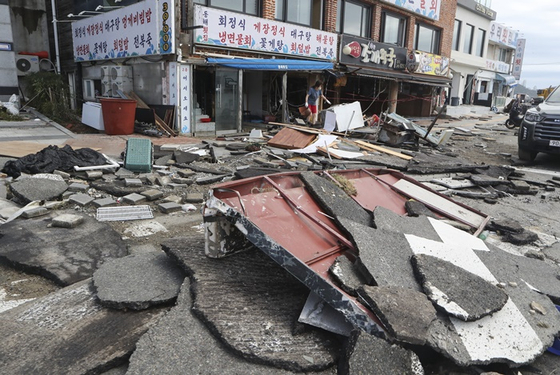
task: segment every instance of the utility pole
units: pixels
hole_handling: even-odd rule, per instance
[[[51,0],[52,9],[53,21],[52,20],[53,26],[53,30],[55,47],[56,65],[56,74],[60,74],[61,71],[60,66],[60,55],[59,51],[58,32],[58,24],[56,8],[56,0]]]

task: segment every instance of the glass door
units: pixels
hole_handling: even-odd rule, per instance
[[[237,132],[240,122],[241,117],[239,112],[241,107],[239,91],[239,71],[235,70],[221,69],[219,67],[216,71],[216,82],[215,113],[216,133],[220,133]]]

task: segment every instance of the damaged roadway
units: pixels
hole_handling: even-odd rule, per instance
[[[242,137],[224,142],[191,140],[191,145],[209,151],[195,157],[158,145],[154,150],[162,165],[148,173],[105,170],[101,175],[60,171],[48,172],[44,180],[63,182],[54,196],[38,189],[24,179],[5,178],[6,188],[0,200],[0,262],[0,323],[7,334],[0,348],[3,369],[10,373],[105,373],[160,373],[241,374],[307,374],[406,373],[415,374],[552,373],[560,369],[556,356],[546,351],[560,330],[560,315],[553,304],[560,302],[557,255],[558,193],[550,188],[551,175],[496,171],[504,165],[514,165],[515,135],[498,122],[504,120],[497,115],[478,130],[475,124],[482,120],[444,122],[442,126],[470,126],[474,135],[462,136],[456,132],[445,146],[420,145],[409,162],[394,156],[372,153],[352,160],[334,159],[321,155],[300,159],[289,150],[273,150],[290,164],[286,164],[266,151],[236,156],[224,148],[228,142],[243,145]],[[235,229],[238,223],[219,222],[224,233],[231,233],[236,251],[216,260],[206,256],[201,211],[211,189],[237,175],[246,177],[252,168],[255,174],[303,170],[299,186],[283,186],[285,179],[273,180],[289,190],[287,196],[297,202],[299,189],[309,190],[321,209],[302,220],[312,220],[341,241],[317,263],[328,261],[317,273],[299,273],[303,268],[289,265],[299,258],[273,258],[264,250],[266,233],[253,232],[253,246]],[[480,239],[472,235],[475,228],[405,199],[393,201],[403,206],[398,213],[387,207],[359,207],[365,202],[333,183],[333,179],[315,171],[335,165],[342,169],[389,166],[430,185],[432,179],[471,180],[470,187],[441,187],[441,192],[491,218]],[[375,313],[377,329],[372,334],[356,329],[347,337],[298,322],[310,290],[328,299],[336,287],[344,300]],[[107,202],[108,208],[149,206],[153,219],[97,222],[95,201],[80,205],[66,187],[76,183],[88,186],[79,193]],[[268,199],[281,200],[279,186],[262,186],[250,193],[265,197],[262,207],[267,207]],[[513,232],[535,234],[523,243],[506,236],[505,218]],[[291,220],[271,210],[267,220],[289,227]],[[500,204],[460,196],[460,192],[473,196],[490,193]],[[526,179],[535,195],[523,195],[524,188],[511,179]],[[359,190],[364,176],[345,175]],[[179,211],[169,212],[160,208],[163,203],[179,204]],[[127,186],[125,179],[138,178],[142,186]],[[145,198],[137,203],[124,197],[134,193]],[[312,237],[295,238],[295,243],[309,245]],[[345,319],[339,308],[348,304],[333,304],[339,319]],[[37,208],[44,209],[34,218],[24,213]],[[543,164],[548,174],[554,170],[545,156]],[[291,205],[301,218],[306,208]],[[389,195],[380,195],[380,201],[392,199]],[[38,277],[35,287],[25,285]],[[260,159],[269,160],[265,170]],[[204,216],[207,225],[213,216]]]

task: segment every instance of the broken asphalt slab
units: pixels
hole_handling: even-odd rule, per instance
[[[423,345],[427,340],[431,323],[436,319],[436,311],[431,302],[423,293],[406,288],[394,286],[379,287],[365,286],[358,292],[364,303],[371,308],[387,329],[391,337],[398,342],[419,345]]]
[[[481,165],[473,164],[469,164],[466,160],[458,159],[460,158],[439,154],[434,154],[418,153],[415,158],[409,161],[406,169],[408,173],[427,174],[434,174],[460,172],[473,172],[477,169],[482,169]]]
[[[339,375],[367,374],[386,375],[402,374],[415,375],[424,375],[424,370],[418,356],[413,352],[394,344],[389,343],[384,340],[360,331],[354,331],[351,338],[345,346],[344,351],[344,360],[339,368]]]
[[[193,314],[189,279],[187,277],[184,282],[177,300],[177,304],[154,326],[140,338],[132,355],[129,360],[128,375],[156,374],[162,375],[193,374],[222,375],[226,372],[233,375],[259,375],[263,374],[278,375],[289,375],[293,372],[247,361],[241,357],[234,354],[219,340],[211,334],[207,327]],[[315,374],[320,375],[336,375],[336,368],[332,367],[331,369]]]
[[[49,216],[36,219],[20,220],[15,220],[0,226],[0,261],[28,272],[44,276],[54,281],[59,285],[66,286],[85,279],[91,277],[100,264],[109,258],[117,258],[128,255],[126,245],[119,234],[108,225],[97,221],[89,216],[80,214],[84,220],[82,224],[75,228],[62,228],[51,226],[52,220]],[[78,215],[75,210],[57,212]]]
[[[133,351],[138,340],[162,315],[165,309],[152,309],[139,312],[124,312],[101,307],[95,300],[90,280],[86,280],[7,311],[0,314],[0,331],[4,333],[0,346],[0,367],[3,373],[17,375],[34,374],[75,374],[100,373],[124,362]]]
[[[450,263],[429,255],[415,255],[412,259],[412,264],[415,272],[423,287],[424,292],[435,305],[448,314],[465,321],[472,321],[500,310],[505,304],[508,298],[507,294],[501,289],[480,277]]]
[[[183,272],[165,253],[153,253],[132,255],[121,258],[107,260],[93,275],[93,284],[95,288],[97,297],[103,306],[118,309],[142,310],[151,306],[169,303],[175,300],[185,276]]]
[[[293,371],[321,371],[336,364],[338,347],[334,336],[324,331],[310,328],[294,335],[293,328],[309,292],[306,288],[264,254],[254,248],[222,259],[212,259],[205,256],[202,236],[168,240],[162,244],[164,251],[187,271],[192,282],[191,291],[194,297],[193,311],[226,346],[245,359]]]
[[[32,201],[55,200],[63,193],[67,190],[68,186],[64,180],[60,176],[54,175],[48,175],[53,177],[52,178],[48,178],[44,175],[22,178],[21,178],[13,182],[8,186],[16,199],[23,204],[26,204]]]

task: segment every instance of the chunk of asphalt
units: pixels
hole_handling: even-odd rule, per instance
[[[359,223],[365,226],[372,226],[372,220],[371,214],[365,210],[342,189],[338,187],[335,183],[312,172],[301,172],[301,179],[310,193],[319,203],[324,210],[337,221],[341,218],[349,219]]]
[[[409,235],[413,235],[435,241],[441,241],[440,237],[435,230],[426,216],[412,217],[402,216],[388,209],[381,206],[379,206],[374,209],[373,214],[375,227],[383,230],[403,233]]]
[[[71,286],[19,306],[0,314],[0,330],[3,334],[0,350],[0,367],[5,374],[75,374],[100,373],[126,360],[134,350],[136,343],[144,333],[164,315],[166,309],[154,308],[139,312],[126,313],[102,307],[97,303],[93,294],[90,280],[85,280]]]
[[[437,217],[426,205],[421,202],[414,200],[410,199],[405,202],[405,209],[407,212],[408,216],[414,217],[423,216],[437,218]]]
[[[483,365],[501,362],[517,366],[533,362],[553,344],[555,336],[560,329],[560,314],[550,299],[544,295],[536,292],[522,282],[517,286],[505,285],[505,291],[509,297],[508,302],[500,311],[472,322],[464,322],[451,317],[438,314],[438,320],[431,326],[428,345],[435,350],[451,358],[460,366]],[[546,316],[531,310],[531,303],[538,303],[547,312]]]
[[[511,243],[518,246],[531,244],[538,240],[539,238],[537,234],[528,230],[522,231],[524,232],[518,233],[505,232],[502,237],[502,241]]]
[[[559,262],[560,264],[560,242],[557,242],[548,247],[543,249],[542,251],[546,258],[547,258],[553,261],[558,264]]]
[[[146,188],[142,186],[140,187],[130,187],[125,185],[125,181],[123,180],[106,181],[102,180],[95,180],[90,182],[91,187],[97,190],[99,190],[114,196],[119,197],[125,196],[129,194],[136,193],[141,193]]]
[[[177,150],[173,152],[173,157],[177,163],[182,164],[189,164],[200,159],[202,157],[199,155],[194,153],[179,151],[181,150]]]
[[[126,245],[119,234],[106,223],[101,223],[89,216],[78,214],[84,218],[83,224],[70,230],[53,226],[49,227],[50,219],[27,219],[24,224],[20,221],[13,221],[0,226],[0,261],[30,273],[42,275],[63,286],[69,285],[87,278],[91,277],[100,264],[109,258],[117,258],[127,255]],[[74,210],[60,212],[78,215]]]
[[[391,336],[398,342],[422,345],[427,341],[430,325],[436,318],[436,311],[431,302],[424,294],[410,289],[395,286],[379,287],[364,286],[359,290],[359,295],[363,302],[372,310],[385,326]]]
[[[136,349],[130,358],[127,375],[159,374],[163,375],[194,374],[221,375],[225,373],[239,375],[259,375],[263,374],[278,375],[290,375],[292,372],[248,361],[230,352],[208,329],[193,313],[189,279],[187,277],[183,284],[175,306],[154,326],[147,333],[142,336],[136,345]],[[327,371],[317,375],[335,375],[337,372]]]
[[[179,292],[180,287],[185,277],[184,271],[165,254],[161,252],[132,255],[121,258],[109,260],[103,264],[93,273],[93,284],[95,288],[97,297],[102,305],[110,308],[121,309],[143,310],[151,306],[168,303],[175,300]]]
[[[353,296],[357,296],[357,290],[366,283],[366,279],[360,272],[356,266],[345,256],[338,256],[329,269],[329,272],[335,281],[344,291]]]
[[[442,311],[461,320],[468,321],[476,320],[499,310],[507,303],[508,295],[501,289],[482,278],[478,276],[439,258],[428,255],[414,255],[412,259],[413,268],[428,298]]]
[[[455,157],[444,155],[429,154],[423,153],[418,153],[414,158],[409,161],[406,169],[408,173],[429,174],[437,174],[459,172],[473,172],[477,169],[480,169],[480,165],[473,164],[469,164],[466,160]]]
[[[410,260],[410,258],[414,255],[404,234],[395,232],[368,227],[347,219],[341,218],[340,221],[345,231],[349,233],[351,240],[358,250],[359,256],[356,262],[356,266],[359,271],[365,278],[366,283],[371,285],[386,286],[394,285],[412,289],[412,290],[421,291],[421,287],[414,275]]]
[[[365,374],[388,375],[399,374],[420,375],[424,375],[424,370],[418,356],[412,351],[390,343],[382,339],[361,331],[354,331],[344,348],[343,358],[339,365],[339,375]]]
[[[488,227],[489,229],[501,232],[522,233],[525,229],[519,222],[512,220],[505,220],[492,220]]]
[[[11,183],[10,186],[10,190],[16,199],[23,204],[26,204],[32,201],[53,200],[57,199],[60,195],[66,191],[68,186],[61,177],[60,180],[48,178],[23,178]]]
[[[252,167],[248,168],[235,170],[234,174],[236,178],[241,179],[259,176],[277,173],[279,172],[278,168],[255,167]]]
[[[473,174],[470,178],[470,179],[475,185],[485,187],[492,186],[496,186],[504,183],[504,179],[494,178],[492,177],[487,175],[481,174]]]
[[[491,251],[476,251],[476,254],[496,278],[500,282],[506,283],[513,282],[519,284],[525,282],[534,288],[550,297],[553,301],[560,302],[560,272],[557,266],[553,265],[541,260],[512,254],[490,244],[486,244]]]
[[[319,371],[332,367],[337,360],[338,342],[332,334],[311,327],[300,333],[293,335],[293,325],[299,315],[309,290],[264,254],[256,249],[252,249],[227,258],[213,259],[206,257],[204,250],[204,238],[197,236],[168,240],[162,244],[163,249],[185,269],[189,275],[192,283],[191,290],[194,297],[193,312],[225,345],[243,358],[292,371]]]

